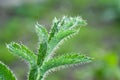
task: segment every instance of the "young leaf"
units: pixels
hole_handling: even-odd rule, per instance
[[[37,63],[40,67],[41,66],[43,62],[46,55],[47,49],[47,43],[45,41],[44,43],[40,43],[40,46],[38,56]]]
[[[61,27],[61,30],[74,29],[79,28],[86,25],[87,24],[85,20],[83,20],[80,16],[76,17],[72,18],[74,17],[69,17],[69,18],[65,16],[64,19],[64,23]]]
[[[44,58],[46,54],[47,48],[48,34],[47,30],[41,25],[37,24],[36,27],[36,31],[39,38],[39,44],[40,46],[38,50],[38,55],[37,64],[41,66],[44,60]]]
[[[78,65],[82,63],[87,63],[92,61],[92,58],[77,54],[69,54],[65,55],[48,60],[50,61],[44,62],[44,63],[41,67],[41,74],[47,74],[49,72],[64,68],[71,66]]]
[[[83,26],[87,26],[85,25],[87,24],[85,20],[83,20],[80,16],[76,17],[70,17],[64,16],[60,19],[55,18],[53,21],[53,23],[52,27],[50,31],[50,37],[49,37],[51,41],[51,37],[54,37],[54,34],[60,31],[60,30],[64,30],[73,29],[79,28]]]
[[[29,50],[31,49],[29,49],[25,46],[22,44],[21,45],[14,42],[11,42],[11,43],[7,45],[7,47],[9,50],[9,51],[18,56],[22,58],[27,61],[27,62],[31,64],[31,66],[37,65],[36,64],[36,60],[37,58],[35,54],[31,51]]]
[[[72,36],[79,32],[79,30],[81,26],[85,26],[87,24],[85,20],[84,21],[81,17],[77,17],[71,18],[73,17],[67,18],[69,17],[65,16],[61,19],[57,19],[56,17],[53,21],[55,21],[53,23],[53,27],[51,29],[49,40],[48,44],[47,59],[45,60],[49,60],[54,54],[54,53],[59,46],[59,45],[63,44],[61,43],[63,42],[69,38],[71,38],[71,36]]]
[[[9,68],[4,64],[0,61],[0,80],[16,80],[15,76]]]
[[[51,58],[54,54],[54,52],[59,46],[60,45],[64,42],[66,41],[64,40],[67,40],[73,36],[74,34],[78,33],[79,30],[62,30],[58,32],[51,40],[48,44],[48,48],[49,46],[48,51],[48,53],[47,51],[48,55],[47,59],[49,60],[49,58]]]
[[[39,38],[39,42],[43,43],[41,42],[46,41],[47,43],[48,37],[48,33],[46,29],[44,29],[46,28],[41,25],[37,23],[36,28],[36,32]]]
[[[29,73],[28,80],[39,80],[40,74],[40,69],[39,68],[35,66],[36,67],[33,67],[31,68]]]
[[[54,38],[55,33],[57,33],[59,29],[58,26],[59,28],[58,24],[59,25],[60,20],[59,20],[55,17],[53,21],[53,23],[52,27],[50,31],[49,40],[50,41],[53,36]]]

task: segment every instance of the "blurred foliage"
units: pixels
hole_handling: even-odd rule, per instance
[[[120,52],[120,35],[119,37],[120,31],[120,0],[40,0],[40,1],[32,3],[28,3],[22,2],[23,3],[17,6],[9,6],[9,7],[5,5],[3,6],[0,5],[0,60],[10,65],[11,67],[17,75],[23,77],[18,80],[23,80],[24,76],[26,78],[23,73],[27,73],[22,70],[26,67],[26,63],[18,64],[22,61],[20,61],[9,53],[6,48],[5,44],[11,42],[11,41],[22,42],[36,52],[35,50],[37,46],[35,46],[37,43],[37,37],[35,33],[34,26],[34,25],[37,21],[40,23],[45,24],[45,26],[50,26],[46,28],[49,30],[51,23],[48,23],[55,17],[60,17],[64,15],[73,16],[81,15],[83,18],[87,20],[88,24],[88,26],[81,28],[81,32],[68,42],[67,42],[60,47],[62,49],[57,51],[59,54],[57,55],[62,55],[62,53],[69,53],[69,51],[80,52],[95,58],[94,62],[87,65],[79,66],[79,67],[68,70],[64,70],[56,72],[48,76],[47,80],[100,80],[120,80],[120,67],[119,69],[120,64],[119,60]],[[8,1],[9,3],[9,0],[5,0],[1,2]],[[68,73],[68,75],[64,74]]]

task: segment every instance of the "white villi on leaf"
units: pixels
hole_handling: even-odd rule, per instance
[[[12,71],[3,63],[0,61],[0,80],[16,80],[16,78]]]
[[[81,27],[86,25],[87,24],[85,20],[84,20],[80,17],[70,17],[64,16],[64,17],[60,19],[54,18],[49,34],[45,27],[37,23],[36,26],[36,32],[38,36],[39,40],[39,46],[37,54],[35,54],[28,48],[22,44],[20,44],[13,42],[7,45],[7,47],[9,50],[11,52],[16,55],[20,57],[29,63],[30,67],[28,78],[28,80],[45,80],[46,75],[50,74],[49,73],[49,72],[54,71],[65,68],[72,66],[77,65],[84,63],[87,63],[92,61],[92,58],[85,56],[82,55],[77,53],[70,54],[66,54],[61,56],[55,57],[53,57],[55,53],[54,53],[59,46],[64,42],[71,38],[78,33]]]

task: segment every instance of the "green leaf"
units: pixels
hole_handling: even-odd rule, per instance
[[[54,54],[57,48],[64,42],[70,38],[74,35],[78,33],[80,31],[78,30],[62,30],[58,32],[51,40],[48,44],[48,48],[49,46],[48,51],[48,53],[47,51],[48,55],[47,59],[49,60]]]
[[[64,18],[58,19],[56,17],[54,18],[52,28],[50,29],[49,42],[53,36],[54,38],[54,35],[58,33],[61,29],[62,26],[65,25],[65,20],[68,18],[65,16],[62,17]]]
[[[58,24],[59,25],[60,20],[59,20],[55,17],[53,21],[53,24],[51,29],[50,30],[49,41],[50,41],[53,36],[54,38],[55,33],[57,33],[59,29],[58,26],[59,28]]]
[[[55,18],[53,21],[53,24],[49,34],[48,33],[45,27],[37,23],[36,26],[36,32],[39,38],[39,41],[38,54],[36,55],[25,46],[21,44],[16,44],[18,43],[13,42],[7,45],[7,47],[9,50],[9,51],[25,60],[29,63],[30,67],[29,76],[28,75],[28,80],[46,80],[44,79],[47,74],[52,71],[60,69],[65,68],[72,66],[78,65],[82,63],[92,62],[90,61],[93,60],[89,57],[83,56],[84,55],[74,54],[69,54],[61,56],[54,58],[53,56],[56,50],[62,43],[71,38],[79,32],[81,26],[85,26],[87,22],[80,17],[70,17],[64,16],[64,17],[59,19]],[[0,75],[0,80],[4,78],[2,75],[2,78]],[[0,71],[1,74],[3,75],[5,74],[1,73],[3,71]],[[7,80],[11,80],[10,78],[8,79],[4,79]]]
[[[44,60],[44,58],[46,54],[47,48],[48,34],[47,30],[45,29],[46,28],[41,25],[37,24],[36,27],[36,31],[39,38],[39,42],[40,48],[39,46],[38,53],[37,63],[40,67],[41,66]]]
[[[87,24],[85,20],[84,20],[80,17],[73,17],[75,18],[69,17],[69,18],[66,16],[62,17],[64,18],[59,19],[55,18],[53,21],[53,27],[51,29],[49,40],[48,44],[48,48],[47,55],[48,53],[47,60],[48,60],[52,57],[59,46],[60,45],[64,42],[66,41],[64,40],[67,40],[73,36],[78,33],[81,26],[85,26]]]
[[[39,38],[39,42],[47,41],[48,39],[48,33],[46,29],[44,29],[46,28],[41,25],[37,23],[36,26],[36,32]]]
[[[0,80],[16,80],[15,76],[11,70],[4,64],[0,61]]]
[[[74,29],[76,29],[82,27],[82,26],[86,26],[86,24],[87,24],[85,20],[83,20],[80,16],[76,17],[70,17],[64,16],[66,17],[63,17],[62,21],[64,18],[64,23],[65,24],[61,25],[61,30]]]
[[[28,78],[28,80],[38,80],[40,76],[40,71],[38,67],[32,67],[30,70]]]
[[[82,63],[87,63],[92,61],[92,58],[84,56],[85,55],[75,54],[69,54],[65,55],[48,60],[50,61],[44,62],[44,63],[41,67],[41,74],[47,74],[49,72],[64,68],[72,66],[78,65]]]
[[[36,60],[37,58],[35,54],[31,51],[29,50],[31,49],[29,49],[25,46],[22,44],[21,45],[14,42],[11,42],[11,43],[7,45],[7,47],[9,50],[9,51],[18,56],[25,60],[29,63],[31,64],[31,66],[37,65],[36,64]]]
[[[47,43],[45,41],[44,43],[40,43],[40,46],[38,56],[37,63],[40,67],[41,66],[43,62],[46,55],[47,49]]]
[[[50,31],[50,35],[49,39],[51,40],[52,37],[54,37],[55,33],[59,32],[61,30],[74,29],[81,28],[79,27],[86,26],[87,25],[86,21],[81,18],[80,16],[76,17],[70,17],[64,16],[60,19],[54,18],[52,27]]]

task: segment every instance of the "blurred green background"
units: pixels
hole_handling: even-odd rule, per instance
[[[45,25],[48,30],[50,29],[52,20],[55,17],[59,18],[63,16],[63,15],[72,16],[81,16],[86,20],[88,24],[86,27],[82,27],[80,33],[73,38],[63,44],[57,52],[58,55],[62,55],[64,53],[75,52],[79,52],[82,54],[84,54],[92,57],[95,58],[93,62],[88,64],[84,64],[80,66],[62,70],[53,73],[49,75],[46,79],[47,80],[120,80],[120,48],[120,0],[0,0],[0,61],[2,61],[6,64],[10,66],[10,67],[14,72],[18,78],[18,80],[25,80],[27,79],[28,67],[27,63],[15,56],[9,53],[7,49],[6,48],[6,44],[11,42],[12,41],[18,42],[19,43],[21,42],[26,45],[35,52],[36,52],[38,39],[34,29],[35,25],[37,21],[41,24]]]

